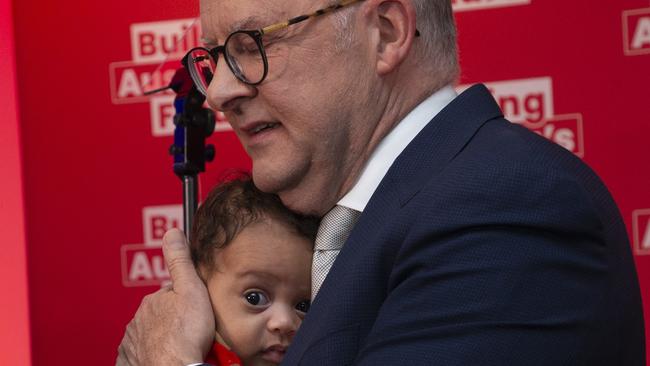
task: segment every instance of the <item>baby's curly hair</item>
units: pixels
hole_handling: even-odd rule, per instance
[[[278,196],[263,192],[256,188],[249,175],[240,175],[219,185],[214,188],[196,212],[192,228],[190,247],[193,262],[196,267],[211,273],[215,268],[215,252],[226,247],[247,225],[266,218],[271,218],[285,223],[297,233],[313,242],[315,238],[319,222],[317,218],[301,216],[291,211],[283,205]]]

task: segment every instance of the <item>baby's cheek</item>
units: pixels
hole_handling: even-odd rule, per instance
[[[265,330],[264,323],[255,315],[247,314],[247,316],[239,317],[239,319],[230,319],[228,326],[230,333],[233,349],[239,356],[242,360],[249,359],[259,354],[264,346],[263,340],[265,335]],[[245,361],[244,364],[249,365]]]

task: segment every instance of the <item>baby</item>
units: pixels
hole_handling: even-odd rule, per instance
[[[190,244],[193,260],[208,289],[216,321],[216,342],[206,362],[221,366],[239,365],[254,366],[279,364],[310,306],[311,266],[314,240],[318,223],[315,219],[300,217],[284,207],[277,196],[264,193],[255,188],[250,179],[238,179],[223,184],[213,189],[196,213]]]

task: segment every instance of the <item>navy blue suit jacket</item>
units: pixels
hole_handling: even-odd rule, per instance
[[[601,181],[583,162],[564,149],[503,118],[500,109],[484,86],[477,85],[464,92],[433,119],[399,156],[372,197],[324,283],[285,358],[283,365],[445,365],[529,365],[631,365],[645,365],[643,320],[639,288],[625,228],[615,203]]]

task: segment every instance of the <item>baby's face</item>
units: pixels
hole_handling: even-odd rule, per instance
[[[239,357],[245,366],[278,365],[310,305],[312,247],[313,243],[292,231],[287,225],[276,220],[268,218],[246,226],[233,241],[216,255],[216,269],[210,276],[207,283],[217,323],[217,332]]]

